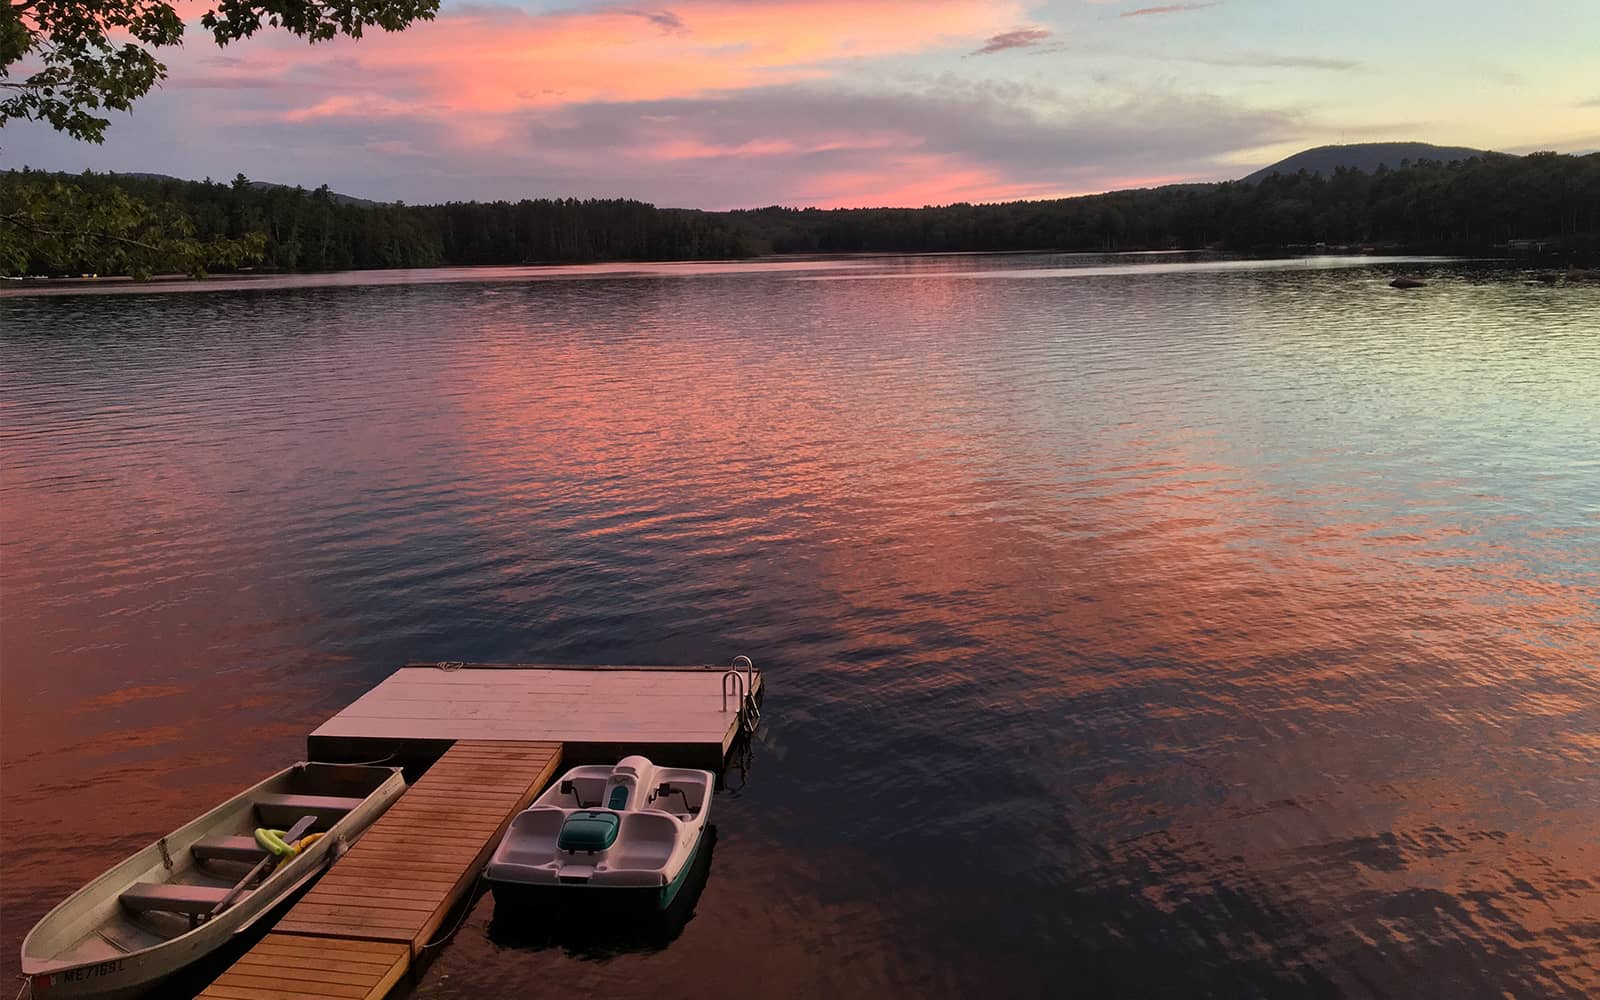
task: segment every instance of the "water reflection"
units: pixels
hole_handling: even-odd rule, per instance
[[[26,926],[73,885],[301,752],[304,734],[400,661],[700,662],[753,653],[773,679],[748,779],[719,793],[716,874],[671,938],[618,947],[550,931],[518,943],[482,901],[413,989],[420,998],[541,989],[622,996],[761,995],[1090,995],[1580,995],[1600,991],[1600,662],[1599,298],[1474,278],[1440,263],[1425,297],[1388,290],[1383,266],[1212,268],[1015,257],[860,261],[672,277],[580,274],[558,282],[460,272],[437,284],[209,287],[214,294],[0,298],[5,354],[0,526],[5,812],[3,883],[5,964]],[[803,281],[849,272],[884,280]],[[1004,268],[1016,281],[969,280]]]

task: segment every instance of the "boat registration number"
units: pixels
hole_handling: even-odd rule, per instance
[[[54,985],[79,982],[123,971],[126,964],[125,960],[118,960],[89,965],[45,976],[38,977],[33,981],[36,988],[47,988]]]

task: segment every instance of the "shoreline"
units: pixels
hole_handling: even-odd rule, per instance
[[[125,274],[44,276],[0,276],[0,296],[25,290],[151,286],[222,281],[245,283],[289,278],[400,273],[429,273],[458,270],[489,271],[515,269],[552,272],[582,268],[595,275],[638,268],[822,264],[860,260],[1026,256],[1119,257],[1185,256],[1230,261],[1314,259],[1331,257],[1384,259],[1420,258],[1526,264],[1528,269],[1562,277],[1573,274],[1588,283],[1600,259],[1586,252],[1570,253],[1557,260],[1552,255],[1520,253],[1504,245],[1472,248],[1345,244],[1332,246],[1295,244],[1277,248],[1244,250],[1218,248],[1062,249],[935,250],[931,251],[853,251],[759,254],[743,257],[671,258],[635,258],[589,261],[531,261],[515,263],[444,263],[415,267],[318,270],[243,269],[211,272],[201,277],[178,273],[156,274],[140,280]]]
[[[970,253],[939,252],[922,254],[876,253],[776,255],[730,260],[604,262],[591,264],[469,265],[314,272],[256,272],[215,274],[199,279],[181,275],[163,275],[140,281],[124,276],[108,276],[14,280],[0,284],[0,299],[105,294],[159,294],[172,292],[247,291],[491,282],[690,278],[756,274],[793,274],[824,280],[891,278],[902,275],[895,271],[874,270],[874,263],[926,259],[1021,257],[1082,259],[1083,265],[1046,268],[1053,272],[1089,276],[1123,268],[1154,272],[1191,268],[1205,270],[1247,267],[1279,268],[1320,261],[1331,267],[1352,268],[1371,266],[1409,267],[1470,262],[1504,264],[1501,258],[1434,255],[1320,254],[1249,255],[1212,251],[1137,251],[1053,253],[1030,251],[986,251]],[[1023,273],[1036,268],[985,268],[987,276]]]
[[[879,251],[797,253],[773,253],[734,258],[646,258],[593,261],[537,261],[514,263],[450,263],[408,268],[356,268],[337,270],[287,270],[248,268],[213,272],[201,277],[178,273],[155,274],[141,280],[125,274],[44,276],[0,276],[0,294],[13,289],[100,287],[127,285],[150,286],[190,282],[272,280],[286,278],[414,272],[425,273],[458,270],[489,271],[519,269],[554,272],[566,269],[585,268],[603,274],[607,269],[825,263],[842,261],[923,258],[1033,256],[1118,257],[1191,256],[1220,260],[1261,261],[1342,257],[1363,258],[1424,257],[1457,260],[1515,260],[1519,258],[1467,253],[1438,253],[1427,250],[1385,247],[1354,250],[1342,247],[1287,247],[1274,250],[1242,251],[1207,248],[1190,249],[1066,250],[1005,249],[1001,250]]]

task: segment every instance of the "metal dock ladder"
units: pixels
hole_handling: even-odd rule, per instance
[[[722,679],[722,712],[727,713],[729,696],[734,695],[740,732],[751,736],[758,730],[761,722],[761,712],[754,693],[755,689],[754,664],[750,657],[741,655],[735,657],[730,668],[724,672]]]

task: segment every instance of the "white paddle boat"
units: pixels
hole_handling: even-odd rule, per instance
[[[574,767],[513,819],[484,873],[499,906],[517,906],[549,900],[551,894],[583,893],[586,897],[666,909],[681,889],[704,837],[715,779],[710,771],[658,767],[642,756],[628,756],[615,765]]]

